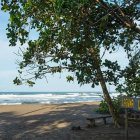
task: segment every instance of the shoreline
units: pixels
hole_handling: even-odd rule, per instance
[[[101,100],[99,101],[92,101],[78,102],[64,103],[45,103],[31,102],[27,103],[29,102],[25,103],[27,102],[23,103],[25,102],[22,103],[12,104],[0,104],[0,106],[7,106],[20,105],[58,105],[63,104],[61,105],[65,104],[63,105],[68,104],[77,104],[90,103],[97,102],[101,102]]]
[[[65,110],[68,110],[72,108],[80,110],[83,108],[87,108],[87,110],[88,114],[90,109],[90,113],[94,113],[93,112],[92,110],[93,108],[98,108],[100,101],[94,101],[92,102],[87,102],[71,103],[66,103],[50,104],[23,104],[7,105],[0,105],[0,114],[5,113],[5,112],[8,113],[8,112],[12,113],[12,117],[13,116],[19,115],[27,113],[30,115],[30,114],[34,115],[41,114],[39,113],[43,114],[43,113],[52,111],[57,112],[59,109],[60,113],[62,108],[63,111],[65,107]],[[86,107],[91,106],[88,108]],[[90,108],[92,107],[92,109]]]

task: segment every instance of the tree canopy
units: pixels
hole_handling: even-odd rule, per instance
[[[26,81],[31,86],[34,84],[33,79],[43,78],[48,73],[60,72],[64,69],[74,72],[79,84],[92,83],[92,87],[100,83],[102,87],[106,100],[108,100],[108,105],[111,109],[111,103],[109,94],[105,85],[105,82],[115,85],[119,85],[119,80],[127,75],[127,70],[120,67],[117,61],[113,62],[109,60],[102,61],[103,55],[107,52],[111,53],[117,51],[119,47],[122,47],[127,54],[128,59],[131,59],[133,53],[137,48],[137,51],[140,38],[140,31],[139,22],[140,18],[139,9],[140,1],[136,0],[132,1],[128,0],[122,0],[120,4],[115,0],[114,1],[96,0],[49,0],[45,1],[41,0],[2,0],[1,3],[3,12],[9,11],[10,17],[7,29],[7,37],[9,38],[10,46],[15,46],[18,40],[22,46],[25,42],[29,44],[27,48],[23,53],[23,61],[19,62],[20,70],[19,69],[20,78],[16,77],[14,81],[15,84],[19,85]],[[35,29],[40,34],[37,40],[30,40],[30,29]],[[26,68],[30,68],[26,72],[34,76],[30,78],[22,78],[22,69]],[[67,79],[69,81],[73,80],[73,76],[68,76]],[[105,49],[102,57],[100,54],[101,49]],[[53,62],[53,66],[48,62]],[[113,114],[113,107],[111,111]],[[104,66],[105,68],[101,70]]]
[[[78,82],[82,84],[88,83],[92,83],[92,88],[99,83],[97,75],[96,66],[90,52],[90,46],[94,47],[98,56],[98,60],[101,67],[106,66],[107,70],[103,72],[105,81],[112,82],[116,84],[119,78],[113,74],[121,69],[117,63],[118,62],[111,62],[110,60],[102,61],[99,55],[101,48],[111,53],[117,50],[119,46],[123,47],[127,53],[129,59],[134,48],[132,47],[139,42],[139,30],[137,22],[135,22],[139,20],[139,1],[123,1],[119,4],[115,1],[111,3],[102,0],[98,1],[98,0],[93,1],[89,0],[82,0],[77,1],[71,0],[50,0],[46,1],[30,0],[17,0],[10,2],[6,0],[2,0],[1,4],[3,12],[9,11],[10,17],[8,26],[7,31],[8,29],[7,37],[9,38],[10,46],[15,46],[17,41],[21,41],[20,42],[22,46],[25,42],[29,44],[28,45],[27,50],[23,54],[23,59],[25,60],[19,63],[21,69],[29,67],[37,70],[33,74],[35,79],[43,77],[46,73],[51,72],[61,72],[65,68],[69,70],[75,72]],[[29,35],[31,29],[36,29],[39,34],[38,40],[30,40]],[[48,65],[47,61],[52,61],[58,64],[54,68]],[[35,82],[31,82],[28,78],[28,81],[25,77],[22,81],[26,80],[25,81],[32,85]],[[18,84],[21,84],[21,79],[20,81],[17,77],[14,82]],[[72,80],[72,76],[68,76],[68,80]],[[137,41],[134,45],[133,40]],[[19,71],[20,75],[21,73],[20,69]]]
[[[140,55],[140,51],[138,52],[134,55],[130,61],[128,66],[126,67],[123,75],[124,79],[125,79],[123,83],[118,84],[118,85],[116,89],[117,90],[121,93],[122,93],[122,92],[127,94],[128,97],[136,97],[140,96],[140,64],[139,59]]]

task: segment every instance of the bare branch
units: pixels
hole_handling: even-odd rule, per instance
[[[105,54],[106,50],[106,47],[102,55],[101,60]]]

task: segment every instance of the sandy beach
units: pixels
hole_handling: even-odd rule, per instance
[[[90,123],[86,118],[89,117],[93,117],[102,116],[102,114],[99,114],[91,110],[94,108],[98,108],[98,106],[100,102],[83,102],[85,103],[63,104],[48,104],[16,105],[1,105],[0,108],[0,140],[57,140],[92,140],[122,140],[125,138],[124,135],[124,128],[119,129],[119,130],[114,128],[112,117],[107,119],[107,123],[108,124],[104,125],[102,119],[97,120],[96,123],[97,126],[93,128],[86,128],[86,125]],[[140,140],[140,134],[139,132],[140,128],[134,127],[130,127],[129,134],[129,139],[135,140],[139,138]],[[72,127],[77,127],[80,126],[81,130],[72,130]]]

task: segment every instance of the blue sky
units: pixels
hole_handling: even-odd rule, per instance
[[[35,87],[30,87],[27,85],[25,85],[17,86],[13,84],[13,80],[18,74],[17,70],[18,70],[16,63],[15,65],[15,60],[17,59],[21,59],[20,57],[14,54],[14,52],[17,53],[20,46],[22,48],[18,43],[16,47],[9,47],[9,42],[6,36],[7,31],[6,30],[7,25],[9,17],[8,13],[4,13],[3,11],[0,11],[0,92],[21,92],[46,91],[78,91],[102,91],[101,87],[99,86],[98,86],[94,88],[95,89],[91,88],[91,84],[89,84],[85,85],[81,87],[79,86],[75,78],[74,82],[68,83],[66,79],[67,74],[68,75],[72,75],[72,73],[64,72],[60,75],[61,74],[57,74],[53,75],[49,74],[47,76],[48,84],[45,79],[37,80],[35,85],[33,86]],[[110,59],[113,61],[118,60],[122,67],[123,67],[127,65],[128,61],[126,57],[126,55],[123,50],[120,49],[117,53],[113,53],[112,55],[108,54],[106,54],[104,58]],[[114,86],[110,86],[110,88],[107,83],[107,87],[111,90],[109,91],[115,91],[115,87]],[[33,35],[32,38],[36,38],[36,35]],[[23,46],[26,47],[26,44]]]

